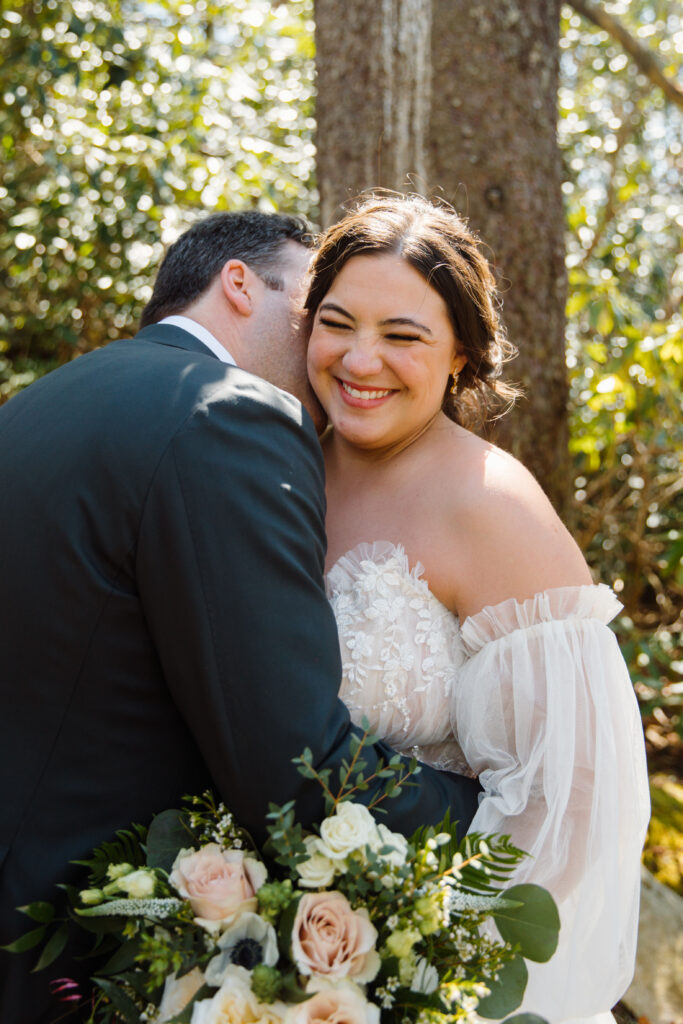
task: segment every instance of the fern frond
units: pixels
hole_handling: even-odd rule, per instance
[[[71,862],[87,868],[89,872],[89,885],[96,888],[107,879],[107,869],[110,864],[128,863],[135,867],[144,866],[146,861],[145,841],[147,836],[147,828],[138,824],[133,824],[129,829],[116,831],[116,840],[104,843],[95,849],[89,858]]]

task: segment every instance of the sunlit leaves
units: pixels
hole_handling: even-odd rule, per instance
[[[569,295],[567,331],[571,394],[571,444],[575,467],[575,534],[599,578],[613,585],[627,608],[617,626],[645,714],[656,713],[683,730],[682,702],[666,651],[672,651],[680,637],[683,597],[681,485],[683,478],[681,396],[683,392],[683,256],[683,202],[681,192],[683,117],[638,71],[613,40],[584,21],[568,6],[564,11],[559,134],[567,172],[564,190],[568,224]],[[683,37],[680,5],[666,0],[621,0],[606,5],[630,31],[668,63],[667,73],[675,78],[683,62]]]
[[[0,16],[0,96],[0,144],[3,154],[3,181],[0,190],[0,234],[7,265],[0,282],[0,400],[32,380],[35,372],[133,329],[163,249],[199,211],[254,206],[308,212],[314,211],[312,120],[313,86],[311,0],[271,5],[270,0],[178,1],[115,0],[106,4],[91,0],[29,0]]]

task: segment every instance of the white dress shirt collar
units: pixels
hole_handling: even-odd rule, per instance
[[[233,357],[208,329],[190,318],[182,315],[174,315],[163,318],[159,323],[166,324],[179,327],[191,334],[199,340],[217,356],[222,362],[233,365],[237,365]]]

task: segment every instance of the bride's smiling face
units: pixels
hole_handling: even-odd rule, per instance
[[[354,255],[342,268],[316,311],[308,351],[308,370],[311,383],[334,428],[336,436],[355,447],[386,456],[403,449],[428,428],[440,414],[450,373],[460,371],[467,358],[457,352],[456,340],[444,300],[416,269],[394,254]]]

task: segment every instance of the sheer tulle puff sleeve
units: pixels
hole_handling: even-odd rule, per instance
[[[453,698],[453,729],[471,767],[478,773],[484,792],[470,831],[506,833],[531,856],[521,864],[514,881],[533,881],[550,889],[559,904],[561,920],[560,948],[548,965],[532,965],[523,1008],[541,1014],[553,1024],[584,1018],[611,1009],[628,985],[633,971],[638,916],[639,858],[649,815],[649,798],[641,722],[634,692],[614,635],[606,625],[622,607],[606,586],[584,586],[550,590],[521,603],[511,599],[465,620],[462,635],[469,658],[460,671]]]

